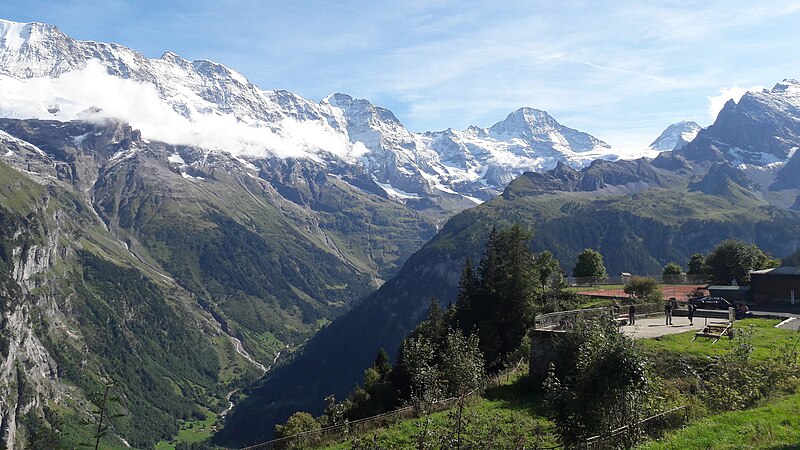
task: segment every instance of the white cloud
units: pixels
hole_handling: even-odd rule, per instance
[[[746,92],[751,91],[759,91],[767,88],[761,85],[748,87],[748,88],[736,86],[730,87],[723,87],[719,89],[719,94],[717,95],[708,97],[709,104],[708,107],[708,111],[712,122],[716,120],[717,116],[727,102],[727,101],[732,100],[737,103]]]
[[[23,80],[0,75],[0,117],[51,119],[66,121],[77,119],[98,120],[114,119],[128,123],[133,127],[141,130],[144,137],[177,145],[189,145],[227,151],[235,155],[319,158],[321,153],[326,152],[348,160],[360,157],[367,151],[363,145],[350,143],[345,135],[336,131],[322,121],[300,121],[287,117],[275,124],[243,122],[231,114],[193,114],[192,121],[178,113],[162,99],[154,86],[109,75],[99,62],[90,62],[85,69],[66,73],[55,79],[46,77]],[[90,108],[100,108],[96,112]],[[56,105],[58,110],[52,113]]]

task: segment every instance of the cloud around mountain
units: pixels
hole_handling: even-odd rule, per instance
[[[89,60],[85,68],[64,73],[59,78],[43,77],[20,79],[4,75],[0,77],[0,93],[4,101],[0,105],[0,116],[24,119],[33,118],[66,121],[78,119],[90,121],[113,119],[129,123],[134,127],[142,130],[144,137],[177,145],[190,145],[227,151],[233,154],[260,157],[270,156],[319,158],[319,153],[326,152],[347,160],[362,156],[368,150],[360,143],[350,143],[345,135],[338,133],[324,123],[284,118],[273,128],[245,122],[231,114],[198,114],[190,120],[177,112],[163,100],[154,85],[108,74],[106,67],[96,60]]]

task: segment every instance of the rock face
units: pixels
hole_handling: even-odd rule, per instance
[[[712,165],[707,173],[700,181],[690,183],[689,186],[690,191],[697,191],[716,196],[727,198],[734,198],[738,195],[744,194],[754,198],[756,195],[750,191],[753,187],[753,182],[747,178],[746,174],[741,170],[726,163],[720,163]]]
[[[47,295],[31,296],[32,291],[46,284],[46,279],[40,278],[60,259],[57,239],[58,233],[47,235],[43,242],[28,246],[31,231],[21,219],[14,220],[1,213],[5,223],[2,239],[6,251],[10,250],[11,256],[6,277],[0,276],[0,296],[4,297],[0,306],[0,331],[2,331],[0,361],[0,439],[4,448],[17,449],[24,440],[18,436],[17,430],[25,415],[42,407],[48,401],[59,401],[65,390],[58,382],[58,365],[32,326],[40,315],[57,318],[61,315],[52,297]],[[27,303],[26,298],[36,298],[36,304]]]
[[[774,183],[769,186],[769,189],[773,191],[778,191],[786,189],[796,189],[800,188],[800,152],[796,151],[796,147],[791,150],[791,156],[784,166],[777,172]]]
[[[132,124],[148,138],[174,144],[191,144],[225,150],[247,159],[300,157],[326,165],[330,173],[344,164],[372,179],[384,195],[419,209],[439,208],[451,213],[498,195],[512,179],[524,172],[548,170],[561,162],[580,169],[596,158],[615,159],[620,157],[607,144],[587,134],[561,125],[544,111],[523,107],[489,128],[470,127],[463,131],[449,129],[441,132],[411,133],[389,110],[343,94],[334,94],[317,103],[283,90],[261,90],[236,71],[208,60],[188,61],[169,51],[158,59],[149,59],[121,45],[71,39],[54,26],[36,23],[24,24],[0,20],[0,85],[8,94],[0,106],[0,117],[50,119],[65,121],[76,119],[95,120],[111,118]],[[89,83],[93,89],[80,88]]]
[[[784,162],[793,154],[800,141],[800,83],[796,80],[785,80],[771,89],[758,92],[747,92],[738,103],[731,100],[722,109],[713,125],[700,131],[695,139],[677,152],[689,161],[727,162],[735,165],[746,164],[758,166],[765,166],[778,162]]]

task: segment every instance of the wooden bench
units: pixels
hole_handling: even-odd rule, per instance
[[[709,324],[704,327],[701,331],[697,332],[692,340],[693,341],[700,337],[713,338],[714,340],[712,344],[716,343],[722,336],[727,336],[732,340],[734,331],[733,327],[733,323],[726,323],[724,324]]]

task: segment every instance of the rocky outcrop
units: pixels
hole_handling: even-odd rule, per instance
[[[663,187],[674,183],[674,175],[662,172],[644,159],[614,161],[596,160],[581,171],[577,171],[560,162],[553,170],[541,173],[527,172],[512,182],[503,194],[505,197],[517,195],[538,195],[560,191],[573,192],[589,192],[598,191],[610,187],[636,185],[640,188],[647,187]]]
[[[689,190],[693,192],[702,192],[706,194],[727,198],[734,198],[743,194],[755,198],[755,194],[751,190],[755,187],[742,170],[725,163],[713,165],[702,179],[698,182],[693,182],[689,184]]]
[[[31,411],[39,409],[49,401],[59,401],[65,391],[58,381],[58,366],[35,331],[35,324],[47,321],[61,321],[63,316],[57,307],[45,275],[58,261],[63,252],[58,249],[59,228],[44,233],[44,237],[34,235],[34,231],[20,222],[11,239],[4,242],[18,241],[20,245],[11,249],[10,273],[7,282],[14,285],[6,291],[13,292],[9,310],[4,312],[2,320],[3,352],[0,364],[0,439],[8,449],[29,448],[23,436],[18,434],[19,424],[22,417]],[[0,212],[6,221],[13,217],[7,212]],[[37,213],[41,218],[42,210]]]

